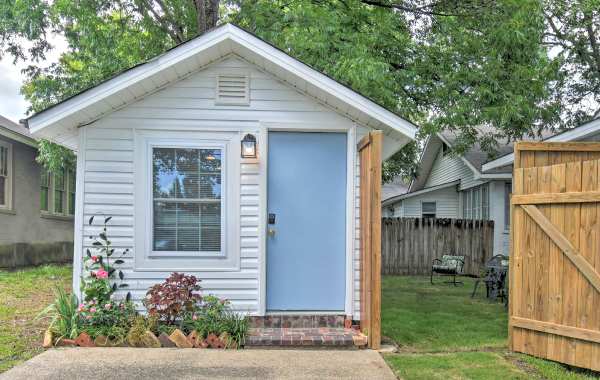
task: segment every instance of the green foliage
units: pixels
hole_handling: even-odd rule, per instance
[[[198,284],[199,280],[195,276],[174,272],[162,283],[156,284],[147,291],[146,296],[143,302],[150,315],[155,316],[161,321],[171,325],[183,320],[185,315],[193,312],[202,298],[199,293],[201,288]]]
[[[134,318],[132,322],[131,327],[128,332],[126,338],[129,345],[133,347],[143,347],[143,336],[146,331],[150,331],[154,333],[158,331],[158,318],[155,316],[146,317],[142,315],[139,315]]]
[[[186,331],[196,331],[205,338],[210,334],[214,334],[219,336],[225,332],[238,346],[243,344],[249,328],[249,322],[247,317],[234,312],[230,307],[229,301],[220,299],[215,296],[209,295],[203,297],[201,306],[195,312],[186,314],[183,326]]]
[[[114,260],[111,264],[111,258],[116,253],[108,236],[107,224],[113,217],[105,217],[104,220],[102,230],[97,236],[89,236],[95,251],[94,255],[90,249],[86,249],[86,255],[84,258],[84,270],[88,272],[88,275],[82,278],[82,289],[85,301],[92,301],[102,303],[110,301],[113,294],[117,289],[129,287],[124,281],[124,273],[116,268],[124,262],[122,257],[128,253],[129,249],[123,250],[120,255],[121,258]],[[93,215],[88,222],[91,227],[93,223],[94,216]],[[126,297],[127,302],[130,298],[129,292]],[[114,275],[118,275],[119,284]]]
[[[87,333],[93,338],[100,336],[105,336],[117,343],[123,342],[137,314],[133,303],[128,301],[122,302],[111,301],[100,303],[95,301],[79,304],[78,311],[81,325],[80,330]]]
[[[38,140],[38,155],[35,160],[42,165],[48,170],[55,173],[59,173],[61,170],[70,169],[74,169],[76,165],[76,156],[72,151],[62,146],[53,143],[44,139]]]
[[[51,322],[49,328],[58,339],[66,338],[73,339],[77,337],[80,331],[78,311],[78,302],[77,297],[73,294],[68,293],[61,287],[55,287],[55,298],[54,302],[44,309],[38,316],[38,318],[45,316],[51,316]]]

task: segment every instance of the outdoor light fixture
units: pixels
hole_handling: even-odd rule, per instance
[[[241,143],[241,157],[244,158],[257,158],[257,154],[256,145],[257,145],[255,136],[251,134],[246,134],[242,140]]]

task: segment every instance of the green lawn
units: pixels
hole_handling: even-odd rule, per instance
[[[432,286],[428,277],[383,276],[382,319],[382,335],[398,345],[398,353],[384,355],[385,359],[399,377],[407,380],[418,379],[525,379],[572,380],[597,379],[590,372],[569,369],[559,364],[524,355],[508,353],[506,348],[507,340],[507,313],[502,303],[489,303],[484,297],[485,288],[481,286],[475,299],[469,298],[475,281],[469,278],[463,279],[465,285],[456,287],[439,282]]]
[[[53,289],[57,285],[70,289],[72,270],[70,266],[45,266],[41,267],[12,272],[0,271],[0,372],[5,371],[17,364],[30,358],[41,351],[42,335],[48,323],[44,320],[34,320],[38,313],[48,305],[53,300]]]

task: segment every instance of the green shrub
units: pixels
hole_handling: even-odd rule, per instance
[[[100,336],[105,336],[115,342],[119,343],[124,340],[137,314],[133,303],[128,301],[119,302],[115,301],[108,301],[100,303],[93,300],[86,303],[80,304],[78,308],[80,319],[81,330],[87,333],[93,338]]]
[[[249,328],[249,322],[247,317],[236,313],[231,309],[229,301],[220,299],[215,296],[210,295],[203,297],[200,307],[193,313],[186,315],[183,325],[186,332],[197,331],[204,339],[210,334],[220,335],[226,333],[238,345],[243,345]]]
[[[146,331],[151,331],[155,334],[158,330],[158,320],[156,316],[146,317],[142,315],[137,315],[132,322],[131,327],[128,332],[126,338],[129,346],[136,347],[143,347],[143,336]]]
[[[78,336],[79,330],[78,299],[74,294],[67,293],[63,288],[57,287],[55,289],[55,298],[54,302],[44,309],[38,316],[38,318],[45,316],[51,316],[51,322],[49,328],[55,336],[59,339],[65,338],[74,339]]]

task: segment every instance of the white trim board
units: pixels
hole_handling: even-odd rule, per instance
[[[226,24],[176,47],[156,58],[126,71],[94,87],[30,117],[27,122],[33,135],[50,139],[68,131],[91,122],[116,110],[111,104],[127,105],[149,94],[148,88],[153,89],[167,85],[231,53],[237,54],[294,86],[329,105],[348,117],[372,128],[383,129],[389,134],[393,132],[393,138],[398,141],[398,149],[416,136],[416,128],[413,124],[356,92],[308,66],[246,31],[231,24]]]
[[[382,202],[382,207],[383,207],[401,200],[424,194],[453,186],[456,186],[460,184],[460,180],[456,180],[451,182],[426,188],[413,192],[402,194],[398,196],[392,197],[387,199]]]
[[[596,133],[600,133],[600,118],[599,118],[575,128],[553,136],[543,140],[545,142],[563,142],[578,141]],[[486,171],[514,164],[514,153],[511,153],[486,163],[482,167],[482,171]]]

